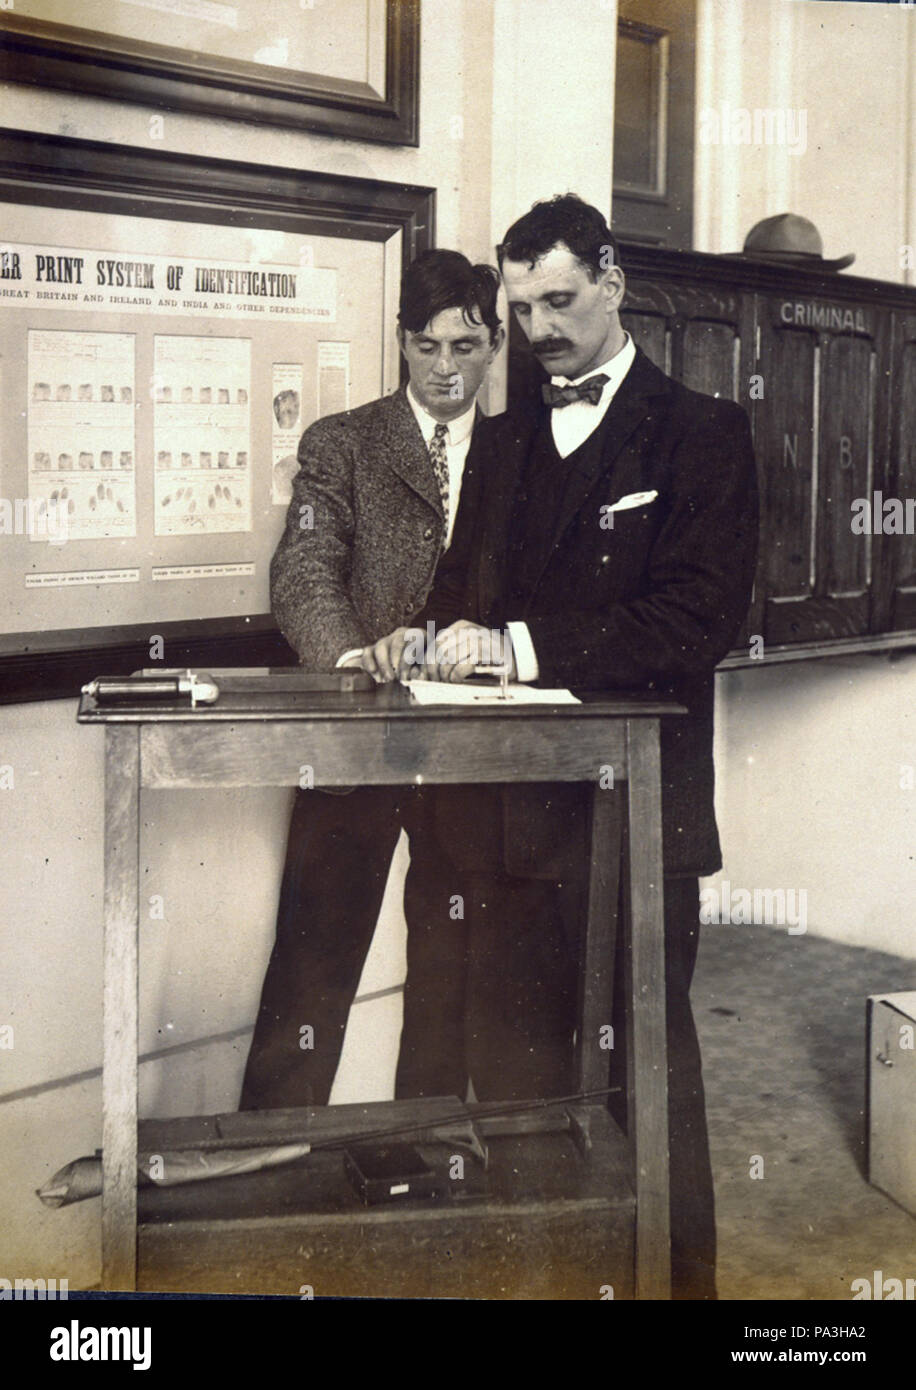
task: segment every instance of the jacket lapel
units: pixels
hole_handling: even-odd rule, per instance
[[[482,530],[480,557],[477,567],[478,611],[481,616],[491,613],[503,592],[509,555],[510,528],[522,474],[544,412],[539,410],[526,409],[516,414],[508,413],[501,418],[499,428],[492,446],[492,458],[484,481],[480,514]]]
[[[443,519],[443,514],[439,490],[424,440],[403,386],[390,397],[391,407],[385,417],[385,422],[379,434],[377,454],[382,464],[388,466]]]
[[[585,458],[571,470],[560,506],[547,558],[559,542],[562,536],[595,487],[613,467],[632,434],[649,413],[649,397],[669,389],[667,379],[638,348],[636,356],[630,369],[614,396],[604,421],[604,438],[601,450]]]

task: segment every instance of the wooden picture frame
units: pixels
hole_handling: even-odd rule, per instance
[[[276,229],[296,234],[381,243],[400,258],[394,269],[396,279],[417,253],[434,245],[435,189],[288,169],[268,169],[227,161],[14,131],[0,131],[0,203],[100,212],[112,218],[144,217],[230,228]],[[76,696],[82,684],[99,674],[124,673],[150,665],[150,621],[138,625],[59,627],[0,635],[0,703]],[[266,613],[202,618],[153,625],[166,637],[167,666],[287,665],[297,660]],[[388,376],[397,374],[393,346]]]
[[[619,0],[615,98],[615,128],[613,170],[613,210],[617,239],[687,250],[693,246],[693,218],[694,116],[696,85],[697,0]]]
[[[621,70],[621,44],[633,44],[646,53],[649,76],[649,118],[640,134],[645,143],[644,152],[648,169],[647,178],[628,180],[615,169],[613,193],[663,203],[667,194],[667,136],[669,93],[669,34],[661,28],[620,17],[618,21],[618,76]],[[619,132],[622,126],[619,109],[614,128]]]
[[[192,50],[26,16],[11,9],[0,13],[0,79],[117,99],[164,109],[314,131],[347,138],[410,146],[418,146],[420,0],[384,0],[384,78],[379,84],[330,76],[317,71],[299,71],[270,62],[241,60],[207,51],[207,31],[201,22],[200,42]],[[286,0],[290,25],[306,23],[310,6]]]

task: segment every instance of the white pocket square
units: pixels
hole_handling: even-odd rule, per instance
[[[634,508],[648,504],[654,501],[658,495],[657,490],[651,490],[629,494],[621,498],[613,504],[607,505],[601,509],[605,514]]]

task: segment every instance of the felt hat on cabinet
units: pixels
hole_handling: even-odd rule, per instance
[[[823,243],[817,227],[810,220],[793,213],[782,213],[764,219],[755,224],[748,233],[741,253],[732,253],[732,258],[750,259],[765,263],[826,271],[838,271],[853,263],[856,254],[850,253],[835,259],[826,259],[823,254]]]

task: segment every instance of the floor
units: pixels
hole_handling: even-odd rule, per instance
[[[865,1032],[867,996],[916,989],[916,961],[760,926],[704,926],[692,997],[703,1050],[719,1237],[718,1287],[720,1300],[851,1300],[853,1280],[881,1278],[916,1281],[916,1219],[867,1182],[865,1175]],[[916,1093],[911,1112],[899,1118],[916,1144]]]
[[[765,926],[710,925],[704,928],[692,997],[702,1048],[716,1197],[719,1248],[718,1287],[720,1299],[850,1299],[852,1279],[873,1280],[874,1271],[903,1280],[916,1278],[916,1220],[865,1180],[865,1002],[868,995],[909,990],[916,986],[916,962]],[[916,1143],[916,1113],[900,1120]]]
[[[916,1220],[866,1182],[864,1171],[865,1002],[868,995],[916,989],[916,961],[760,926],[704,926],[692,997],[703,1050],[719,1232],[718,1284],[720,1299],[849,1300],[852,1281],[882,1271],[885,1278],[916,1279]],[[65,1162],[96,1147],[99,1130],[99,1082],[94,1075],[57,1093],[22,1098],[0,1114],[5,1180],[0,1183],[0,1273],[69,1278],[71,1288],[91,1286],[98,1278],[98,1202],[85,1202],[54,1213],[37,1202],[33,1189]],[[191,1090],[176,1097],[177,1114],[224,1108],[237,1093],[237,1080],[224,1096],[192,1091],[195,1069],[211,1078],[240,1069],[244,1050],[237,1039],[220,1047],[239,1052],[234,1062],[205,1049],[198,1060],[182,1057]],[[916,1145],[916,1095],[910,1115],[900,1117]]]

